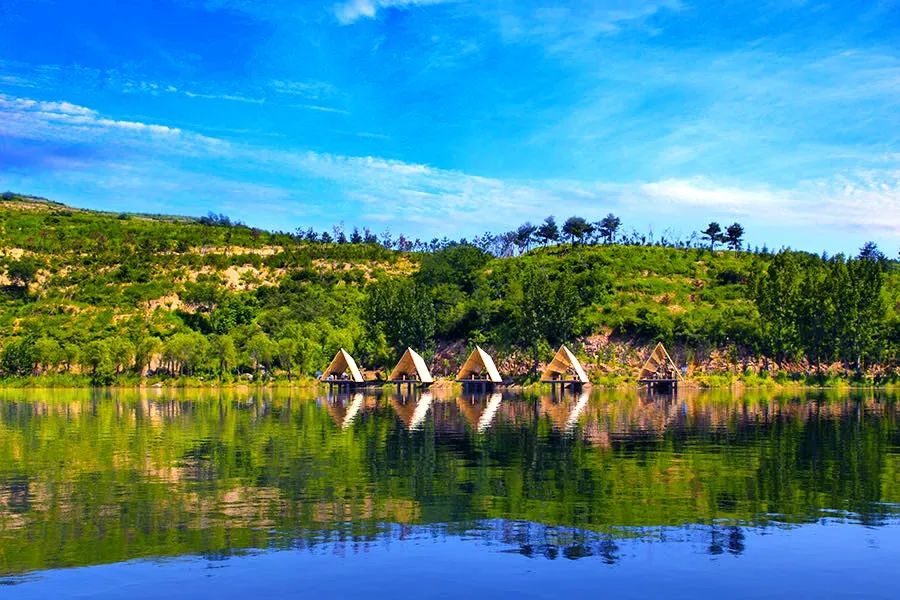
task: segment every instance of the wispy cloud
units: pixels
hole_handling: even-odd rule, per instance
[[[701,176],[625,182],[560,179],[519,179],[488,177],[401,160],[264,147],[234,143],[163,125],[106,117],[89,108],[63,101],[49,102],[0,95],[0,134],[48,143],[72,140],[130,150],[131,162],[105,157],[79,165],[77,172],[0,174],[0,186],[33,184],[37,191],[50,180],[71,188],[178,202],[180,197],[209,202],[204,208],[216,209],[223,204],[245,207],[236,216],[257,223],[256,199],[281,202],[285,213],[295,215],[298,225],[337,217],[359,223],[388,221],[428,236],[507,228],[524,219],[539,220],[551,212],[563,217],[577,213],[595,219],[612,210],[635,222],[651,223],[660,229],[673,223],[695,228],[712,219],[737,219],[745,223],[776,221],[797,231],[821,228],[890,238],[900,236],[900,156],[885,154],[879,166],[863,171],[838,172],[829,177],[805,180],[784,188],[737,181],[723,181]],[[284,220],[268,224],[284,229]]]
[[[348,25],[365,18],[371,19],[376,17],[379,11],[392,8],[405,9],[421,6],[440,4],[455,1],[453,0],[348,0],[337,4],[334,8],[336,18],[342,24]]]

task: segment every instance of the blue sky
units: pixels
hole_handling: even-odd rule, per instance
[[[751,244],[849,252],[871,238],[894,255],[900,242],[900,0],[862,2],[635,0],[580,2],[481,0],[352,0],[333,2],[288,2],[277,0],[95,0],[91,1],[3,0],[0,14],[0,187],[92,208],[201,215],[214,210],[266,228],[327,227],[339,222],[425,238],[470,236],[488,229],[500,231],[553,213],[560,220],[576,213],[596,220],[611,211],[621,216],[627,229],[686,236],[713,220],[744,223]]]

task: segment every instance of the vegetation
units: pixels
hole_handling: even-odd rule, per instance
[[[566,219],[560,229],[552,216],[537,226],[528,223],[501,235],[487,233],[470,240],[420,240],[363,230],[268,232],[248,227],[220,214],[194,219],[81,211],[43,200],[5,194],[0,205],[0,375],[12,381],[41,376],[45,381],[109,383],[171,377],[224,380],[310,377],[325,365],[339,346],[349,349],[365,367],[388,368],[407,345],[420,349],[439,371],[449,372],[470,343],[489,344],[503,356],[520,356],[521,374],[531,371],[562,341],[581,349],[591,366],[627,363],[613,349],[620,341],[638,349],[659,339],[677,348],[681,362],[700,364],[716,353],[728,357],[727,369],[777,376],[786,369],[826,378],[833,369],[864,380],[896,378],[900,340],[900,277],[895,263],[869,244],[855,257],[814,255],[787,250],[743,249],[744,229],[736,223],[724,229],[716,222],[686,241],[622,232],[621,220],[611,213],[595,224],[580,216]],[[624,368],[609,373],[610,381],[626,377]]]

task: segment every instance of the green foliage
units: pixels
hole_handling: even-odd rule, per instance
[[[427,351],[433,350],[436,321],[434,300],[428,287],[409,280],[387,280],[371,287],[366,311],[372,324],[384,335],[388,345],[397,352],[401,352],[408,347],[412,347]]]
[[[473,242],[397,242],[420,252],[395,251],[376,243],[370,231],[351,233],[345,243],[324,243],[319,235],[292,236],[249,229],[220,214],[197,220],[78,211],[51,203],[31,204],[25,211],[7,203],[0,210],[3,256],[2,271],[10,284],[0,295],[0,377],[30,377],[35,374],[93,378],[98,384],[142,375],[228,379],[251,373],[292,378],[316,374],[341,346],[349,349],[364,366],[390,367],[407,345],[427,354],[455,342],[491,344],[501,351],[525,350],[536,360],[561,342],[602,332],[642,341],[665,340],[702,352],[730,346],[779,360],[807,358],[816,366],[836,359],[861,372],[873,365],[896,366],[900,342],[900,278],[894,265],[873,245],[866,245],[857,259],[824,258],[788,251],[774,255],[646,245],[620,232],[620,219],[610,214],[594,225],[581,217],[568,218],[561,232],[552,216],[536,227],[526,223],[511,233],[479,237]],[[735,223],[725,231],[725,242],[740,249],[743,229]]]
[[[845,259],[840,255],[827,260],[815,256],[784,251],[776,255],[764,273],[759,276],[755,285],[755,299],[762,321],[764,345],[771,355],[781,358],[805,355],[818,367],[824,362],[837,359],[859,371],[872,362],[881,359],[886,348],[891,348],[889,318],[883,293],[888,266],[885,261],[872,258]]]

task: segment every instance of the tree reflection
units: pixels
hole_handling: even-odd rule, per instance
[[[311,397],[296,393],[104,392],[3,392],[0,400],[0,573],[17,573],[32,569],[169,554],[214,554],[267,546],[356,548],[388,542],[395,536],[461,536],[495,543],[524,556],[575,560],[593,556],[611,566],[621,560],[622,538],[653,539],[645,533],[711,522],[696,542],[712,556],[744,553],[747,528],[774,522],[811,523],[834,510],[870,526],[896,515],[900,495],[897,406],[893,396],[747,393],[731,396],[691,393],[649,398],[629,391],[567,397],[513,394],[457,397],[451,393],[415,394],[401,397],[380,393]]]

